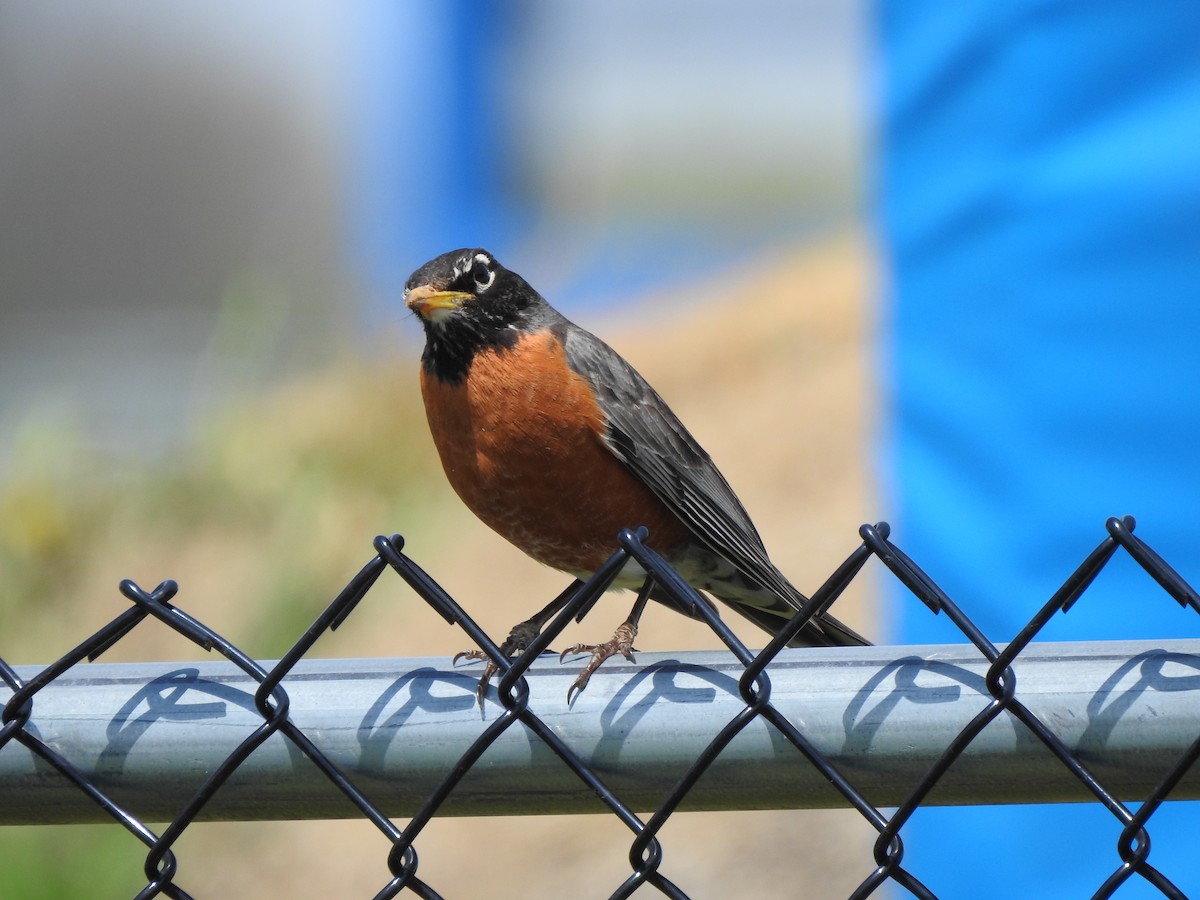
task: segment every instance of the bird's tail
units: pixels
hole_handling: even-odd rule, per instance
[[[864,646],[872,643],[841,621],[827,613],[810,620],[788,644],[795,647],[814,646]],[[771,634],[777,634],[783,626],[797,611],[789,604],[780,603],[769,607],[754,606],[735,600],[728,600],[728,604],[739,613]],[[800,603],[805,602],[805,598],[800,594]]]
[[[693,566],[694,560],[689,558],[675,560],[676,568],[693,586],[712,595],[771,635],[776,635],[808,600],[787,578],[769,563],[753,578],[730,562],[705,550],[706,555],[701,564]],[[870,645],[870,641],[842,622],[827,613],[811,619],[790,642],[788,646],[845,646]],[[650,595],[687,615],[695,615],[670,599],[664,592],[656,591]]]
[[[804,604],[808,602],[808,598],[798,590],[776,569],[770,586],[753,583],[743,577],[728,579],[725,584],[708,586],[708,590],[740,614],[772,635],[776,635]],[[788,646],[862,646],[872,644],[867,639],[833,616],[826,613],[810,619],[790,642]]]

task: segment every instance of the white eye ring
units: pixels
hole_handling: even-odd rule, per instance
[[[496,273],[493,267],[494,263],[490,258],[484,254],[476,254],[470,270],[471,276],[477,292],[486,291],[494,282]],[[487,275],[486,281],[481,281],[478,276],[478,271],[480,265],[482,266]]]

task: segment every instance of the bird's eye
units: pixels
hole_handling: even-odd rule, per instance
[[[477,291],[483,291],[488,289],[494,281],[495,275],[495,271],[484,262],[477,259],[471,270],[471,276],[476,286]]]

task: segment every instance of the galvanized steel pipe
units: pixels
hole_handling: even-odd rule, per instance
[[[144,821],[171,820],[205,777],[264,720],[254,707],[255,682],[225,662],[78,665],[35,695],[29,729],[84,771],[95,784]],[[991,701],[984,684],[987,663],[973,647],[950,645],[787,650],[769,666],[770,701],[878,807],[898,805],[965,725]],[[479,666],[452,669],[446,659],[305,659],[284,680],[292,719],[372,801],[394,818],[411,814],[473,741],[503,712],[492,691],[482,713],[474,699]],[[1073,750],[1102,783],[1124,800],[1141,800],[1200,735],[1200,640],[1032,645],[1015,661],[1016,697]],[[529,708],[581,755],[606,784],[635,809],[653,809],[721,728],[745,706],[737,687],[742,668],[727,652],[639,653],[637,665],[610,659],[570,708],[565,696],[580,667],[547,656],[528,672]],[[1001,712],[948,770],[926,802],[936,804],[1059,802],[1093,799],[1074,777],[1011,713]],[[485,753],[439,812],[458,816],[601,812],[596,798],[536,736],[515,723]],[[688,796],[683,809],[837,807],[846,802],[778,731],[760,718],[734,739]],[[359,813],[288,740],[277,734],[256,750],[204,808],[201,819],[349,818]],[[106,817],[81,792],[14,740],[0,749],[0,824],[106,821]],[[1200,778],[1189,772],[1171,796],[1180,800],[1200,797]],[[36,667],[17,667],[22,679],[34,676]],[[0,706],[12,694],[0,686]]]

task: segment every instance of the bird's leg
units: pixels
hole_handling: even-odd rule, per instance
[[[638,623],[647,603],[654,584],[653,578],[647,577],[626,620],[619,625],[609,641],[596,645],[577,644],[563,651],[560,655],[560,661],[568,655],[583,653],[590,653],[592,657],[568,690],[568,704],[585,688],[593,673],[610,657],[619,654],[631,662],[636,662],[633,653],[635,649],[633,644],[638,632]]]
[[[578,589],[580,582],[576,580],[549,604],[533,616],[513,626],[508,636],[499,648],[502,654],[510,659],[523,653],[540,633],[545,624],[565,606]],[[478,684],[476,692],[481,710],[490,680],[500,668],[483,650],[475,649],[460,652],[453,657],[452,665],[456,665],[460,660],[486,660],[487,664]]]

